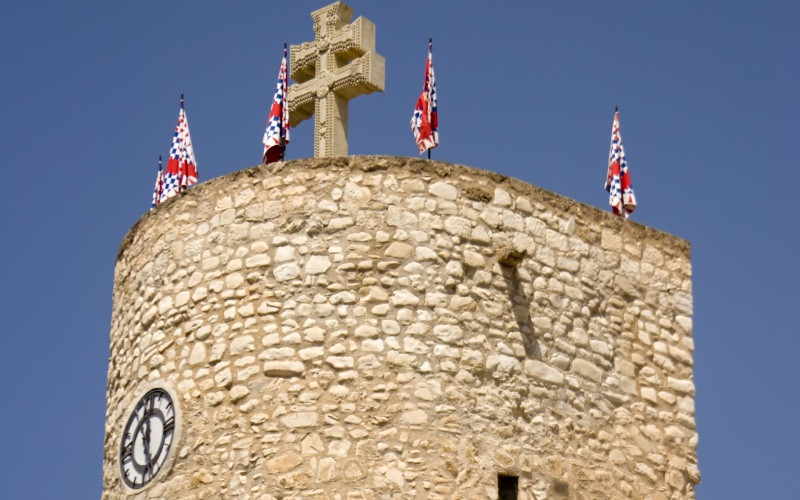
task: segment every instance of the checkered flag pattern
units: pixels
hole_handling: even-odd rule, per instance
[[[166,169],[163,182],[164,186],[161,202],[179,193],[197,182],[198,176],[195,157],[191,140],[188,123],[182,97],[181,106]]]
[[[420,154],[427,150],[435,148],[439,144],[438,131],[438,118],[437,99],[434,72],[432,61],[432,43],[429,42],[428,53],[423,90],[417,101],[415,109],[411,119],[411,127]]]
[[[621,137],[619,121],[619,112],[615,111],[612,127],[612,131],[608,165],[607,178],[605,184],[605,190],[609,192],[609,203],[612,208],[613,213],[626,218],[636,209],[636,201],[630,178]]]
[[[163,175],[162,160],[160,155],[159,157],[159,162],[158,171],[155,183],[153,195],[152,203],[151,207],[155,207],[161,202],[163,195],[164,179]]]
[[[275,92],[263,139],[264,148],[263,157],[263,163],[270,163],[283,160],[285,144],[289,144],[290,136],[289,112],[287,100],[288,96],[287,50],[284,46],[283,56],[280,68]]]

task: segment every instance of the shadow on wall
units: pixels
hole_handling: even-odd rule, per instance
[[[539,344],[536,340],[530,313],[530,299],[526,297],[519,275],[518,267],[526,253],[518,251],[509,251],[500,254],[499,262],[501,265],[503,277],[506,283],[508,294],[515,319],[522,337],[522,341],[527,359],[542,360],[542,355]]]

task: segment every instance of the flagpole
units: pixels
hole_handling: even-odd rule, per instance
[[[163,193],[163,179],[162,175],[163,170],[162,159],[162,155],[159,155],[158,163],[159,163],[158,185],[157,190],[157,200],[156,205],[160,204]]]
[[[432,52],[432,37],[429,37],[429,56]],[[427,153],[428,160],[431,160],[431,148],[428,148]]]
[[[285,136],[285,125],[283,122],[283,110],[281,110],[280,129],[280,139],[281,157],[281,161],[285,161],[285,153],[286,149]],[[286,80],[283,84],[286,89],[286,95],[284,95],[284,99],[283,106],[288,106],[288,88],[289,66],[289,60],[288,56],[287,51],[287,42],[284,42],[284,56],[287,56],[286,59]]]
[[[179,164],[178,166],[180,171],[178,191],[180,194],[186,190],[185,181],[185,168],[183,160],[179,160]],[[181,92],[180,97],[180,109],[184,112],[184,94],[185,93]]]

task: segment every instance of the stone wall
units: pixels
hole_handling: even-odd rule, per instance
[[[118,459],[121,435],[129,410],[145,386],[167,386],[180,407],[180,435],[171,453],[176,460],[135,498],[383,499],[388,498],[497,499],[498,474],[518,476],[520,499],[693,498],[698,476],[692,373],[692,297],[688,242],[509,178],[468,167],[409,158],[351,157],[293,161],[248,169],[203,183],[145,215],[131,230],[120,247],[115,274],[104,471],[104,498],[135,496],[121,484]]]

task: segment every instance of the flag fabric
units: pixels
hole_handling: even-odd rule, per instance
[[[163,176],[162,159],[159,155],[159,162],[158,171],[157,175],[153,194],[153,198],[151,207],[154,207],[160,204],[163,194],[163,187],[164,185],[163,180],[164,180]]]
[[[197,167],[184,106],[183,94],[181,96],[179,117],[176,127],[163,181],[163,189],[161,202],[183,191],[198,181]]]
[[[416,105],[411,121],[411,128],[420,154],[439,145],[438,130],[438,120],[437,99],[434,72],[432,60],[432,42],[429,40],[428,55],[426,65],[423,90],[418,99]]]
[[[283,56],[280,68],[275,92],[263,139],[264,149],[262,160],[266,164],[279,161],[284,159],[285,145],[289,143],[290,137],[289,111],[287,102],[288,92],[287,49],[284,44]]]
[[[626,218],[636,209],[636,201],[625,156],[620,130],[618,108],[614,115],[609,156],[607,176],[604,189],[609,192],[609,203],[614,213]]]

